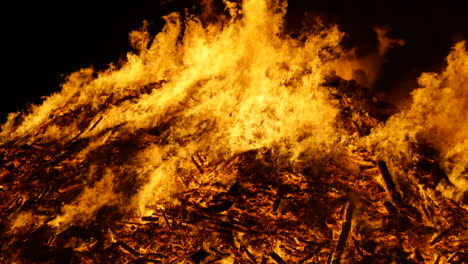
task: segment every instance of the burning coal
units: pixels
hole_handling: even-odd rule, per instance
[[[119,246],[135,257],[159,253],[148,248],[138,251],[114,237],[129,231],[122,227],[124,222],[147,228],[131,219],[157,219],[178,236],[176,223],[190,225],[192,233],[222,225],[235,234],[230,250],[219,247],[225,264],[244,258],[252,262],[260,261],[263,249],[271,253],[263,255],[279,263],[294,262],[299,258],[275,241],[268,250],[259,245],[246,221],[254,217],[264,218],[264,228],[273,223],[267,212],[230,208],[242,201],[254,208],[251,197],[260,183],[264,191],[258,193],[258,208],[273,207],[273,213],[284,211],[286,217],[300,221],[303,208],[313,208],[318,216],[303,215],[306,222],[291,228],[290,232],[307,232],[308,238],[292,237],[304,259],[319,262],[327,259],[336,263],[343,259],[364,261],[374,254],[385,256],[386,249],[377,245],[383,243],[399,250],[397,237],[377,234],[386,225],[377,221],[392,219],[387,225],[424,225],[425,238],[407,235],[423,246],[429,235],[452,228],[458,232],[457,241],[439,250],[405,247],[417,261],[463,259],[467,233],[450,221],[458,217],[467,218],[468,118],[468,55],[464,42],[458,43],[447,58],[447,67],[440,73],[423,73],[419,79],[420,87],[412,92],[412,103],[397,113],[390,105],[384,106],[361,85],[372,86],[387,49],[394,45],[404,45],[404,40],[386,38],[384,29],[376,28],[380,44],[379,52],[360,60],[340,46],[343,35],[336,26],[325,26],[319,23],[296,40],[284,31],[284,18],[288,4],[283,1],[248,0],[240,4],[225,0],[226,14],[215,22],[205,23],[196,15],[186,15],[185,21],[176,13],[165,16],[166,25],[158,35],[152,37],[145,26],[129,35],[136,53],[128,53],[126,61],[101,72],[84,69],[70,75],[59,93],[48,96],[41,105],[32,106],[26,113],[11,113],[0,134],[1,156],[5,162],[0,173],[4,203],[1,211],[9,216],[1,222],[5,238],[20,237],[29,232],[50,239],[40,247],[71,248],[73,252],[89,252],[88,248],[113,250]],[[84,242],[70,232],[96,222],[105,222],[109,230],[92,236],[95,242]],[[196,208],[212,209],[201,218],[185,216],[174,208]],[[215,254],[211,247],[200,249],[188,257],[197,264]],[[350,248],[350,240],[359,241],[363,243],[364,253]],[[170,263],[169,249],[160,248],[161,258]],[[330,235],[323,231],[328,225],[341,228]],[[438,217],[434,210],[445,210],[445,201],[452,208]],[[31,198],[21,189],[29,185],[35,196]],[[119,231],[110,231],[110,224],[119,221]],[[210,245],[222,245],[218,238],[210,237]],[[357,71],[363,73],[365,78],[352,80]],[[315,190],[312,183],[323,186],[323,192]],[[194,218],[205,224],[193,227]],[[247,216],[229,214],[243,210]],[[449,250],[460,250],[458,255],[449,255]],[[299,242],[313,237],[317,242]],[[365,211],[370,203],[376,211]],[[364,238],[364,228],[369,236],[377,239]],[[50,258],[47,254],[38,260]]]

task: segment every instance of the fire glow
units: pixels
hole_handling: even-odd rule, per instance
[[[2,213],[9,212],[8,218],[1,221],[7,239],[44,230],[52,230],[44,244],[55,250],[71,248],[79,261],[92,262],[85,253],[97,248],[108,253],[119,246],[128,254],[117,260],[121,262],[144,258],[165,263],[198,263],[218,258],[219,263],[260,262],[266,259],[280,263],[323,263],[327,261],[354,263],[371,259],[372,254],[388,257],[390,263],[398,257],[385,253],[401,246],[407,258],[419,263],[446,262],[465,257],[467,212],[468,164],[468,53],[464,42],[457,43],[447,58],[447,67],[440,73],[423,73],[419,79],[419,87],[412,92],[412,101],[405,109],[384,117],[377,116],[377,100],[359,85],[373,85],[388,47],[405,44],[403,40],[386,38],[385,29],[376,28],[380,45],[379,52],[360,60],[339,45],[344,35],[336,26],[325,26],[319,23],[296,39],[284,33],[284,16],[288,7],[285,1],[246,0],[241,4],[225,0],[226,14],[216,22],[204,23],[195,15],[187,15],[185,21],[176,13],[165,16],[166,25],[159,34],[151,37],[145,26],[129,35],[136,52],[127,54],[127,61],[101,72],[87,68],[71,74],[59,93],[48,96],[41,105],[32,106],[27,113],[11,113],[0,134],[1,157],[7,162],[0,172],[3,196]],[[126,225],[145,230],[144,220],[158,218],[159,229],[168,229],[176,236],[178,228],[193,233],[210,231],[211,237],[197,241],[182,256],[161,246],[144,246],[131,241]],[[307,234],[308,238],[290,237],[296,249],[285,248],[282,234],[274,233],[261,244],[254,224],[251,231],[242,221],[254,215],[266,222],[284,218],[297,223],[302,221],[293,208],[313,204],[325,211],[314,213],[330,220],[298,224],[292,231]],[[224,197],[234,196],[216,215],[205,213],[201,222],[171,212],[180,207],[190,211],[196,202],[202,208],[211,208],[208,193],[217,191],[225,196],[211,197],[217,207]],[[404,226],[399,221],[409,221],[421,234],[404,233],[406,237],[386,234],[381,220],[387,215],[401,215],[406,213],[409,217],[396,216],[397,226]],[[86,227],[98,221],[105,221],[106,230],[93,235],[94,243],[63,238],[71,228]],[[262,181],[265,193],[258,193],[258,211],[253,213],[238,206],[248,193],[256,188],[251,182]],[[21,191],[21,185],[34,168],[57,186],[41,188],[48,184],[35,175],[34,200]],[[285,185],[307,191],[311,182],[324,184],[324,203],[313,202],[314,196],[281,189]],[[223,246],[228,242],[216,237],[216,216],[232,233],[232,247]],[[20,164],[21,156],[48,153],[31,159],[48,165]],[[451,240],[437,249],[436,238],[450,228]],[[61,200],[54,210],[40,203],[41,199]],[[445,210],[446,206],[454,209],[450,213],[422,212],[426,210]],[[346,191],[334,183],[347,180],[349,187]],[[423,160],[430,168],[427,172],[417,167]],[[19,251],[12,259],[27,262]],[[356,246],[351,241],[362,241],[364,251]],[[432,246],[427,248],[414,248],[410,243]],[[363,73],[367,78],[353,80],[358,72]],[[20,155],[12,150],[25,148],[29,149]],[[465,223],[451,223],[459,215]],[[333,231],[330,237],[322,230],[328,227]],[[359,189],[368,188],[362,198]],[[331,200],[336,208],[326,208]],[[4,249],[13,250],[12,241]],[[372,210],[366,209],[366,203],[372,203]],[[431,154],[421,151],[426,145]],[[243,189],[244,196],[233,193]],[[368,232],[373,240],[362,237]]]

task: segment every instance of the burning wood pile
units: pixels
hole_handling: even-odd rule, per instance
[[[91,160],[97,160],[108,168],[121,172],[117,185],[122,193],[131,192],[135,183],[121,166],[130,148],[137,150],[159,141],[154,131],[164,128],[136,132],[131,140],[111,142],[85,157],[79,157],[79,152],[89,144],[87,140],[75,139],[63,147],[57,144],[26,144],[19,147],[10,142],[1,146],[1,194],[2,262],[43,263],[466,263],[468,240],[468,213],[460,204],[443,196],[436,188],[440,184],[451,184],[438,162],[438,152],[425,143],[411,149],[418,158],[418,162],[404,165],[407,176],[396,183],[386,162],[378,159],[371,150],[362,148],[352,150],[339,160],[329,157],[298,167],[278,166],[274,160],[268,158],[268,150],[254,150],[243,153],[222,164],[208,164],[201,153],[191,158],[197,173],[179,175],[178,181],[181,185],[194,187],[161,200],[154,204],[154,213],[141,217],[130,217],[120,207],[111,205],[100,208],[93,219],[79,221],[65,228],[55,228],[47,223],[61,214],[61,208],[72,201],[101,179],[95,177],[94,182],[83,183],[81,178]],[[371,126],[379,122],[363,109],[372,109],[376,116],[386,112],[370,99],[359,107],[348,106],[349,92],[359,90],[357,84],[336,78],[328,82],[336,87],[334,96],[339,97],[343,107],[340,115],[342,127],[360,134],[370,130]],[[359,126],[345,118],[360,112]],[[74,116],[70,114],[62,117],[65,122]],[[218,180],[227,177],[232,180],[226,183]],[[209,178],[204,183],[200,178]]]
[[[467,190],[468,122],[466,85],[468,81],[468,55],[464,43],[457,44],[447,60],[447,69],[441,73],[423,75],[408,107],[400,111],[390,104],[380,101],[355,81],[344,77],[345,56],[339,45],[342,35],[336,27],[318,28],[296,40],[282,32],[286,4],[249,0],[241,5],[226,1],[227,14],[222,25],[204,25],[195,17],[187,16],[184,22],[176,13],[166,17],[167,26],[153,40],[144,29],[130,35],[138,54],[128,53],[128,62],[99,73],[85,69],[71,75],[60,93],[49,96],[42,105],[31,107],[28,112],[11,114],[0,135],[0,262],[5,263],[468,263],[468,194]]]

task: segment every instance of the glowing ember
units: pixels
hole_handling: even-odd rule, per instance
[[[154,38],[144,28],[129,35],[137,53],[128,53],[126,62],[102,72],[84,69],[69,76],[61,91],[46,98],[42,105],[33,106],[27,114],[11,113],[0,134],[0,178],[2,246],[1,262],[60,262],[65,255],[78,263],[108,262],[221,263],[249,262],[304,263],[461,263],[467,259],[468,187],[468,56],[464,42],[459,42],[448,56],[446,69],[440,73],[424,73],[408,107],[397,113],[395,108],[378,100],[364,86],[373,86],[387,50],[395,45],[404,45],[404,40],[387,38],[385,28],[375,28],[379,42],[379,52],[360,59],[340,47],[343,34],[336,26],[317,26],[296,39],[283,32],[286,2],[247,0],[241,5],[225,0],[226,14],[216,22],[204,23],[196,16],[188,15],[184,21],[175,13],[165,17],[166,27]]]

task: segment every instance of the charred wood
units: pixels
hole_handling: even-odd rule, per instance
[[[191,156],[192,161],[200,173],[201,174],[205,173],[204,172],[204,171],[200,163],[200,162],[199,158],[197,161],[193,155],[192,158]]]
[[[431,241],[430,245],[433,245],[440,242],[441,240],[450,235],[451,231],[451,229],[446,229],[440,233]]]
[[[154,222],[159,221],[159,217],[155,216],[144,216],[140,218],[142,219],[140,220],[145,221],[150,221]]]
[[[118,242],[113,243],[109,249],[112,250],[110,249],[118,248],[118,247],[122,248],[131,254],[136,257],[140,257],[141,255],[140,253],[122,241],[118,241]]]
[[[209,256],[210,256],[210,253],[209,253],[205,250],[203,248],[198,250],[190,256],[190,259],[195,263],[200,263],[204,260]]]
[[[281,202],[281,197],[277,196],[273,203],[273,205],[272,212],[275,213],[278,211],[279,206]]]
[[[273,252],[270,252],[269,256],[270,254],[270,256],[276,263],[281,264],[287,264],[276,252],[272,251]]]
[[[150,259],[146,257],[140,257],[142,258],[138,258],[130,262],[127,263],[130,264],[136,264],[153,263],[164,263],[162,262],[163,261]]]
[[[5,207],[4,207],[0,213],[4,213],[9,214],[19,209],[23,203],[23,199],[25,199],[21,196],[18,196],[13,200]]]
[[[250,261],[255,264],[257,263],[257,261],[253,254],[249,251],[247,247],[243,246],[240,247],[241,252],[244,252],[247,256]]]
[[[342,256],[344,252],[348,238],[351,228],[355,204],[354,206],[353,202],[348,202],[346,211],[345,215],[345,219],[338,241],[335,251],[333,255],[331,263],[334,264],[339,264],[341,261]]]
[[[169,229],[172,229],[172,227],[171,223],[170,223],[166,213],[164,210],[161,210],[164,220],[166,224]]]
[[[402,201],[401,197],[396,188],[396,186],[393,180],[386,163],[384,161],[380,160],[377,163],[380,172],[383,178],[386,185],[387,190],[389,193],[394,203],[398,205],[402,205]]]
[[[456,263],[455,260],[458,255],[459,252],[456,252],[452,254],[447,260],[448,263]],[[460,261],[459,263],[461,263]]]
[[[98,162],[117,176],[113,181],[117,196],[123,201],[129,200],[144,182],[139,180],[139,175],[130,173],[125,165],[132,166],[133,158],[138,151],[156,145],[167,145],[172,132],[171,126],[182,118],[175,110],[152,128],[135,131],[132,135],[112,137],[88,153],[83,154],[90,144],[89,140],[78,137],[64,145],[36,143],[17,146],[12,142],[0,145],[0,263],[24,262],[67,263],[65,256],[70,256],[71,263],[215,263],[228,259],[237,263],[419,263],[436,259],[436,263],[466,263],[466,229],[467,213],[459,203],[444,196],[434,188],[446,181],[438,153],[422,146],[412,149],[417,161],[394,168],[395,172],[406,173],[411,180],[401,178],[394,180],[385,161],[374,161],[375,153],[362,147],[346,156],[346,164],[336,157],[328,157],[308,165],[278,164],[268,150],[251,150],[224,161],[209,162],[198,153],[186,159],[193,164],[189,172],[182,170],[175,176],[185,182],[177,194],[167,194],[171,198],[154,201],[153,208],[165,208],[152,215],[140,216],[130,211],[124,204],[104,205],[100,209],[78,212],[91,215],[87,220],[72,219],[70,224],[55,230],[51,228],[59,217],[66,215],[65,207],[74,208],[83,193],[92,188],[106,171],[100,167],[90,176],[90,167]],[[364,113],[365,109],[379,108],[371,99],[358,106],[354,105],[352,85],[341,80],[343,86],[331,92],[339,102],[344,125],[337,128],[364,135],[378,122]],[[97,110],[83,108],[67,115],[72,118],[80,116],[80,111],[87,111],[80,124],[79,131],[95,131],[103,119]],[[54,114],[60,125],[67,125],[67,118],[61,117],[59,112]],[[355,203],[346,194],[352,192],[359,193],[359,201]],[[109,96],[104,108],[112,105],[119,99]],[[138,91],[127,96],[123,100],[132,100],[138,97]],[[378,184],[379,172],[386,186]],[[225,175],[230,176],[228,181],[219,180]]]

